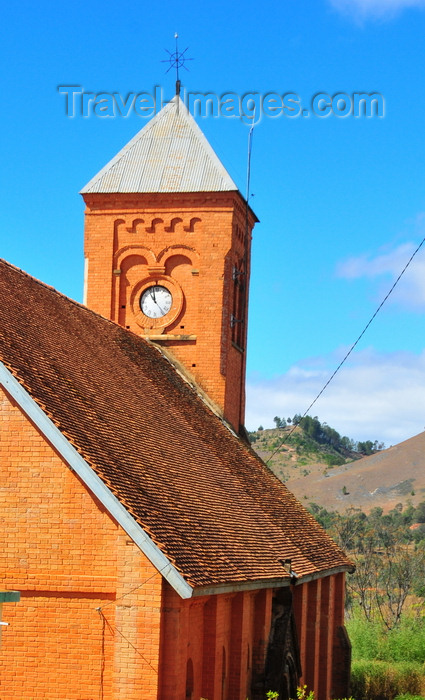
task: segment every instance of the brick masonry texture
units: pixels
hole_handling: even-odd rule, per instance
[[[307,628],[302,655],[310,684],[330,690],[332,679],[322,678],[319,661],[323,646],[344,664],[336,629],[342,618],[343,587],[334,585],[338,615],[334,615],[325,643],[317,632],[329,606],[329,594],[322,595],[321,581],[302,584],[303,576],[326,576],[331,569],[347,570],[351,564],[297,501],[240,439],[236,438],[153,345],[70,300],[5,263],[0,263],[0,291],[5,302],[0,309],[0,356],[6,366],[198,592],[206,585],[252,582],[253,591],[182,600],[81,482],[6,393],[1,394],[2,529],[1,566],[4,588],[22,590],[21,602],[10,610],[11,625],[3,635],[0,676],[1,700],[86,700],[98,698],[182,700],[193,678],[192,699],[198,700],[198,691],[211,700],[245,700],[254,670],[264,663],[270,624],[271,589],[255,590],[255,581],[287,578],[279,559],[290,558],[300,580],[294,600],[301,629]],[[307,591],[299,605],[296,597]]]
[[[3,263],[1,267],[0,290],[4,299],[13,293],[13,298],[0,309],[0,356],[23,385],[192,586],[282,577],[281,558],[290,558],[298,577],[315,574],[333,567],[351,566],[345,556],[295,498],[242,440],[235,438],[219,418],[211,411],[154,346]]]
[[[256,219],[186,110],[176,102],[166,107],[85,189],[86,309],[0,260],[0,357],[6,389],[0,389],[0,571],[3,590],[20,590],[21,602],[8,606],[0,656],[0,700],[246,700],[264,700],[268,673],[281,687],[288,662],[320,700],[347,695],[350,649],[343,626],[344,576],[351,562],[244,441],[246,335],[251,233]],[[187,586],[184,600],[135,543],[147,535]],[[172,297],[171,307],[162,318],[150,319],[140,309],[141,293],[156,283],[167,288]],[[50,441],[54,426],[86,462],[80,478]],[[34,425],[25,413],[30,396],[48,419]],[[95,474],[104,483],[96,498],[88,486]],[[203,192],[187,191],[196,176]],[[12,399],[11,374],[21,386]],[[278,648],[278,661],[270,666],[270,650]],[[290,559],[297,583],[282,564]],[[122,519],[121,506],[132,519],[131,527]],[[162,192],[150,192],[155,181]],[[124,192],[130,182],[133,194]],[[135,191],[144,182],[145,192]]]
[[[255,217],[249,209],[248,230],[245,234],[246,211],[239,192],[221,193],[187,193],[183,195],[157,194],[108,194],[86,195],[85,255],[87,262],[87,306],[141,336],[163,334],[163,342],[191,373],[237,431],[244,422],[247,313],[251,235]],[[140,311],[139,301],[142,290],[155,283],[168,285],[174,297],[173,308],[163,319],[148,320]],[[191,340],[167,340],[167,336],[190,336]],[[236,298],[242,291],[244,298],[238,305]]]
[[[158,572],[61,459],[5,393],[0,393],[1,434],[0,457],[2,468],[0,507],[2,518],[0,554],[3,585],[21,590],[21,603],[8,607],[9,626],[4,634],[0,658],[0,697],[4,700],[77,700],[102,697],[151,700],[157,693],[162,580]],[[144,678],[143,689],[138,685],[141,674]],[[135,593],[124,595],[136,587]],[[142,584],[148,578],[148,587]]]

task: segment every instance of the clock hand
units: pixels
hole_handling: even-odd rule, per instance
[[[155,299],[155,303],[158,307],[163,315],[164,315],[165,311],[164,310],[156,300]]]
[[[156,298],[155,289],[153,286],[150,291],[150,295],[153,300],[153,302],[157,305],[160,310],[160,311],[163,316],[165,312],[164,311],[158,302]]]

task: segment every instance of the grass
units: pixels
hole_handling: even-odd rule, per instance
[[[388,631],[383,623],[376,619],[370,623],[359,613],[353,614],[347,622],[347,630],[352,643],[353,653],[353,660],[375,660],[393,662],[416,662],[422,665],[425,663],[425,627],[424,610],[422,606],[416,608],[412,607],[410,613],[403,616],[400,625]]]
[[[399,626],[389,631],[378,618],[369,623],[360,612],[354,613],[346,623],[352,644],[353,653],[351,691],[356,700],[425,700],[425,630],[423,606],[416,607],[412,606],[408,615],[404,615]]]
[[[394,700],[397,696],[405,694],[420,695],[425,689],[425,679],[422,665],[416,662],[397,662],[362,660],[364,661],[354,661],[352,665],[351,684],[351,691],[356,700]]]

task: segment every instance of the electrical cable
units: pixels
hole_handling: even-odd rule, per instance
[[[117,626],[108,621],[104,615],[101,610],[98,610],[100,616],[102,620],[103,630],[103,636],[105,627],[107,626],[113,637],[117,632],[127,643],[146,663],[157,675],[158,673],[158,668],[155,668],[151,663],[142,653],[124,634]]]
[[[401,272],[384,298],[358,337],[323,387],[301,417],[301,419],[305,417],[327,388],[353,351],[387,300],[394,290],[403,275],[422,246],[425,242],[425,237],[424,237],[413,253]],[[280,446],[274,451],[265,464],[269,464],[272,459],[280,450],[287,440],[293,433],[297,426],[293,426],[289,433],[283,439]]]
[[[172,566],[171,562],[168,562],[163,568],[158,571],[156,571],[150,576],[142,581],[139,585],[128,591],[116,599],[96,608],[102,621],[102,631],[101,662],[100,679],[99,696],[99,700],[103,700],[104,694],[104,677],[106,660],[105,647],[105,626],[107,625],[113,636],[117,632],[143,659],[157,674],[158,672],[139,650],[135,647],[116,626],[114,627],[106,618],[103,612],[104,608],[110,605],[115,604],[135,591],[141,588],[153,578],[162,573],[167,568]]]
[[[100,612],[106,607],[110,605],[116,604],[116,603],[142,587],[148,582],[159,574],[161,574],[167,568],[172,566],[171,562],[168,562],[163,568],[159,570],[154,572],[151,576],[147,578],[141,583],[137,586],[115,599],[106,603],[102,606],[97,607],[95,610]]]

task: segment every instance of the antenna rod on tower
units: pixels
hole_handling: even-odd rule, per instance
[[[249,207],[250,185],[251,163],[252,145],[253,133],[255,121],[255,114],[254,112],[253,122],[250,128],[248,136],[247,172],[246,185],[245,233],[244,246],[243,272],[245,277],[245,282],[242,296],[241,311],[241,318],[245,320],[245,326],[244,331],[245,337],[244,346],[246,342],[247,332],[247,317],[248,287],[249,271],[248,267],[250,242],[249,239]],[[244,397],[241,393],[240,402],[240,410],[242,414],[244,403]],[[245,363],[246,361],[246,353],[245,355]]]
[[[178,34],[176,31],[174,35],[175,41],[175,52],[171,53],[167,48],[166,51],[170,57],[162,62],[167,62],[170,64],[168,69],[166,73],[172,68],[176,68],[176,95],[179,96],[181,89],[181,83],[179,75],[179,68],[182,67],[188,70],[184,63],[187,61],[193,60],[192,58],[188,58],[185,56],[188,46],[183,52],[179,52],[178,47]]]
[[[247,171],[246,194],[246,201],[248,205],[249,195],[250,179],[251,163],[252,141],[254,126],[254,122],[250,128],[248,138],[248,146],[247,167]],[[255,118],[255,112],[254,114],[254,120]]]
[[[253,122],[250,128],[248,138],[247,170],[246,187],[246,207],[245,230],[245,234],[246,238],[245,243],[245,260],[247,260],[247,254],[249,226],[249,208],[250,186],[251,165],[252,143],[254,126],[255,114],[254,112]]]
[[[181,82],[179,78],[179,63],[177,59],[176,61],[176,95],[179,96],[181,87]],[[176,41],[176,50],[175,54],[177,58],[179,56],[178,51],[178,33],[176,32],[174,36]]]

